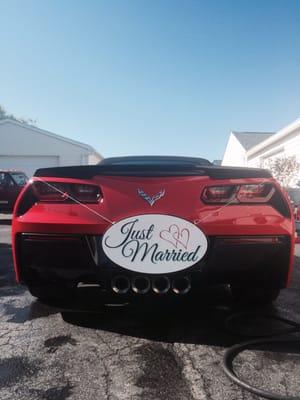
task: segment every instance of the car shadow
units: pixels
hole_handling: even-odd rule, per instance
[[[263,308],[259,307],[235,307],[228,291],[223,289],[218,292],[208,293],[204,296],[199,296],[197,300],[180,304],[169,305],[164,307],[160,304],[152,304],[140,306],[136,305],[113,307],[105,307],[101,310],[91,312],[63,311],[62,316],[65,322],[78,326],[115,333],[128,336],[160,342],[171,343],[179,343],[227,347],[250,339],[253,335],[258,336],[276,332],[287,327],[280,322],[262,318],[263,314],[279,316],[280,312],[279,307],[273,306]],[[280,347],[276,346],[265,345],[260,349],[300,353],[300,348],[283,343]],[[240,313],[240,317],[228,325],[229,318]]]
[[[159,342],[174,343],[198,344],[227,347],[248,340],[280,332],[290,327],[280,321],[264,317],[265,315],[270,316],[287,318],[300,323],[300,258],[295,258],[295,265],[290,288],[283,290],[274,305],[264,307],[258,306],[247,307],[243,306],[238,306],[233,303],[229,288],[220,287],[205,291],[187,301],[178,302],[174,304],[166,304],[162,301],[121,306],[107,306],[99,309],[96,296],[91,302],[93,306],[91,310],[81,301],[77,311],[76,304],[72,304],[75,308],[61,313],[65,322],[75,325]],[[281,344],[257,346],[258,349],[300,354],[300,345],[283,343]],[[232,319],[235,315],[239,318]]]
[[[220,330],[228,313],[227,309],[222,307],[213,309],[194,306],[189,308],[173,306],[166,307],[154,306],[143,307],[135,305],[120,307],[106,307],[102,311],[96,312],[62,312],[62,316],[65,322],[75,325],[119,334],[154,341],[169,343],[179,342],[180,343],[193,343],[212,344],[224,346],[231,344],[231,338]]]
[[[233,301],[229,288],[221,286],[199,291],[198,296],[184,297],[178,297],[178,301],[167,303],[163,297],[157,296],[155,301],[149,300],[134,304],[120,305],[108,305],[104,307],[99,306],[100,302],[98,296],[91,296],[85,304],[87,296],[83,296],[78,302],[73,301],[65,306],[70,310],[62,311],[62,316],[66,322],[76,325],[111,331],[155,340],[196,342],[196,338],[203,342],[218,341],[220,337],[220,343],[231,342],[232,331],[229,335],[226,326],[227,319],[237,313],[249,313],[253,316],[250,322],[243,321],[243,335],[235,335],[242,336],[260,333],[264,334],[274,330],[287,327],[271,321],[259,321],[260,332],[255,325],[255,332],[253,332],[254,321],[253,317],[258,316],[261,320],[261,315],[267,314],[297,320],[300,324],[300,258],[295,258],[295,263],[290,288],[282,290],[278,299],[272,306],[255,306],[249,307],[236,305]],[[224,335],[224,327],[228,334]]]
[[[0,288],[6,287],[7,288],[12,288],[17,285],[14,274],[13,265],[12,247],[11,244],[5,243],[0,243]]]

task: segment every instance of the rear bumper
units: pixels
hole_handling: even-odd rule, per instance
[[[250,286],[284,288],[287,284],[289,274],[292,245],[290,237],[285,235],[277,236],[208,236],[209,247],[206,255],[200,262],[188,269],[169,275],[171,280],[175,276],[189,275],[193,288],[218,284],[239,284],[243,286]],[[23,233],[16,236],[15,241],[15,253],[18,277],[20,281],[26,284],[34,282],[67,281],[75,285],[79,282],[92,282],[99,283],[103,290],[110,291],[110,282],[114,276],[122,274],[130,278],[139,274],[127,270],[112,263],[103,252],[101,244],[102,235],[28,234]]]

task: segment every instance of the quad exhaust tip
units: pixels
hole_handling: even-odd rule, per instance
[[[148,277],[141,276],[137,276],[132,279],[131,284],[132,290],[136,293],[141,294],[145,294],[150,290],[151,286],[151,285],[150,281]]]
[[[130,281],[128,277],[127,276],[119,275],[113,278],[111,282],[111,286],[113,291],[118,294],[124,294],[128,292],[130,288]]]
[[[118,294],[126,294],[131,288],[134,293],[140,294],[145,294],[149,292],[151,288],[155,293],[160,294],[165,294],[171,290],[178,295],[183,295],[189,292],[191,288],[191,281],[188,276],[184,276],[175,278],[171,283],[170,279],[166,276],[160,276],[150,279],[146,276],[134,276],[131,280],[125,275],[119,275],[114,277],[111,281],[111,287],[114,292]]]
[[[184,277],[180,277],[175,279],[174,280],[172,283],[172,289],[174,293],[181,295],[181,294],[185,294],[189,292],[191,288],[191,282],[189,277],[185,276]]]
[[[155,293],[160,294],[164,294],[168,292],[171,286],[171,284],[169,278],[165,276],[161,276],[161,277],[154,278],[152,281],[152,288]]]

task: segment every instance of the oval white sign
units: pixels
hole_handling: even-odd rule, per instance
[[[196,226],[188,221],[180,218],[167,215],[153,214],[148,214],[144,215],[138,215],[118,221],[105,232],[102,242],[103,249],[108,258],[116,264],[129,270],[137,272],[152,274],[170,273],[183,270],[195,264],[201,260],[205,254],[208,246],[206,237],[202,231]]]

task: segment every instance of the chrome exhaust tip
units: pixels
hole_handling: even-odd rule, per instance
[[[132,279],[131,284],[132,290],[136,293],[140,294],[144,294],[148,292],[149,291],[151,286],[150,281],[148,277],[141,276],[137,276]]]
[[[161,276],[161,277],[154,278],[152,281],[152,288],[155,293],[160,294],[164,294],[168,292],[171,286],[169,278],[165,276]]]
[[[189,277],[185,276],[184,277],[180,277],[175,279],[174,280],[172,283],[172,289],[174,293],[179,294],[185,294],[189,292],[191,288],[191,282]]]
[[[128,277],[126,276],[120,275],[114,277],[111,282],[111,287],[114,292],[118,294],[123,294],[127,293],[130,288],[130,281]]]

